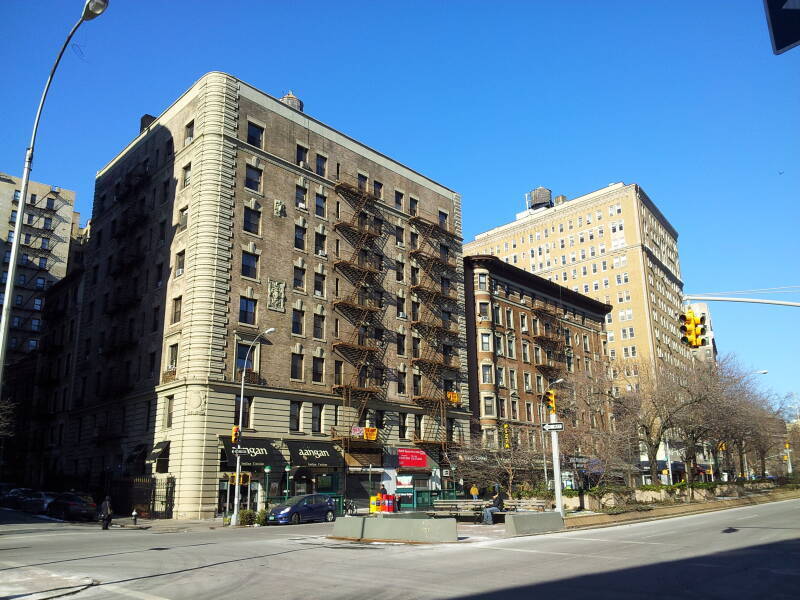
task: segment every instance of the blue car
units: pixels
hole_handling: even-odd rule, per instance
[[[319,521],[331,522],[335,520],[335,506],[333,500],[328,496],[317,494],[293,496],[269,511],[268,524],[298,524],[302,522]]]

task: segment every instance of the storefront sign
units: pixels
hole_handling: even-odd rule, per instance
[[[377,439],[378,429],[373,427],[365,427],[363,437],[365,440],[374,441]]]
[[[459,396],[458,392],[452,391],[448,391],[447,394],[447,400],[453,404],[458,404],[459,402]]]
[[[251,465],[271,465],[276,466],[281,464],[285,461],[281,453],[271,444],[274,440],[266,438],[257,438],[243,437],[238,447],[232,445],[229,436],[220,436],[225,450],[226,460],[229,469],[235,468],[236,461],[236,457],[240,455],[242,464]]]
[[[351,426],[351,436],[353,437],[362,438],[364,437],[365,429],[364,427],[355,426]]]
[[[398,463],[400,467],[428,467],[428,457],[424,450],[404,448],[398,448]]]
[[[335,449],[331,443],[323,442],[291,441],[287,439],[286,444],[290,452],[290,458],[292,466],[320,467],[321,466],[342,466],[342,455]]]

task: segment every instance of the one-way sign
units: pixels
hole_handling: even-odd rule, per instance
[[[545,431],[560,431],[564,430],[564,422],[555,422],[553,423],[544,423],[542,426]]]
[[[765,8],[774,54],[780,54],[800,44],[800,0],[764,0]]]

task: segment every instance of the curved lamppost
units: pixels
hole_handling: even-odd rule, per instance
[[[248,359],[252,350],[255,345],[261,338],[274,332],[276,328],[269,328],[263,332],[258,334],[251,343],[246,354],[242,367],[241,386],[239,401],[239,412],[238,423],[240,435],[239,439],[238,448],[241,448],[241,433],[243,426],[244,402],[245,404],[244,390]],[[234,504],[234,510],[231,518],[230,525],[234,526],[238,525],[238,521],[241,489],[240,483],[241,465],[241,454],[237,453]]]
[[[91,20],[102,14],[108,8],[109,0],[86,0],[81,16],[68,35],[63,44],[52,67],[41,96],[34,120],[30,142],[25,154],[20,199],[18,204],[17,217],[10,254],[4,300],[0,320],[0,386],[3,380],[7,341],[11,312],[14,284],[16,277],[17,257],[22,236],[22,225],[24,221],[24,212],[36,138],[40,119],[44,104],[56,70],[66,48],[77,30],[83,22]]]

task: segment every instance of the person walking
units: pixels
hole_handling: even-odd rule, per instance
[[[478,488],[475,483],[473,484],[470,489],[470,493],[472,497],[473,500],[478,500],[479,489]]]
[[[483,510],[483,524],[493,525],[493,514],[504,509],[503,493],[499,491],[492,497],[492,504]]]
[[[110,496],[106,496],[100,507],[100,519],[102,523],[102,529],[107,530],[111,524],[113,511],[112,508]]]

